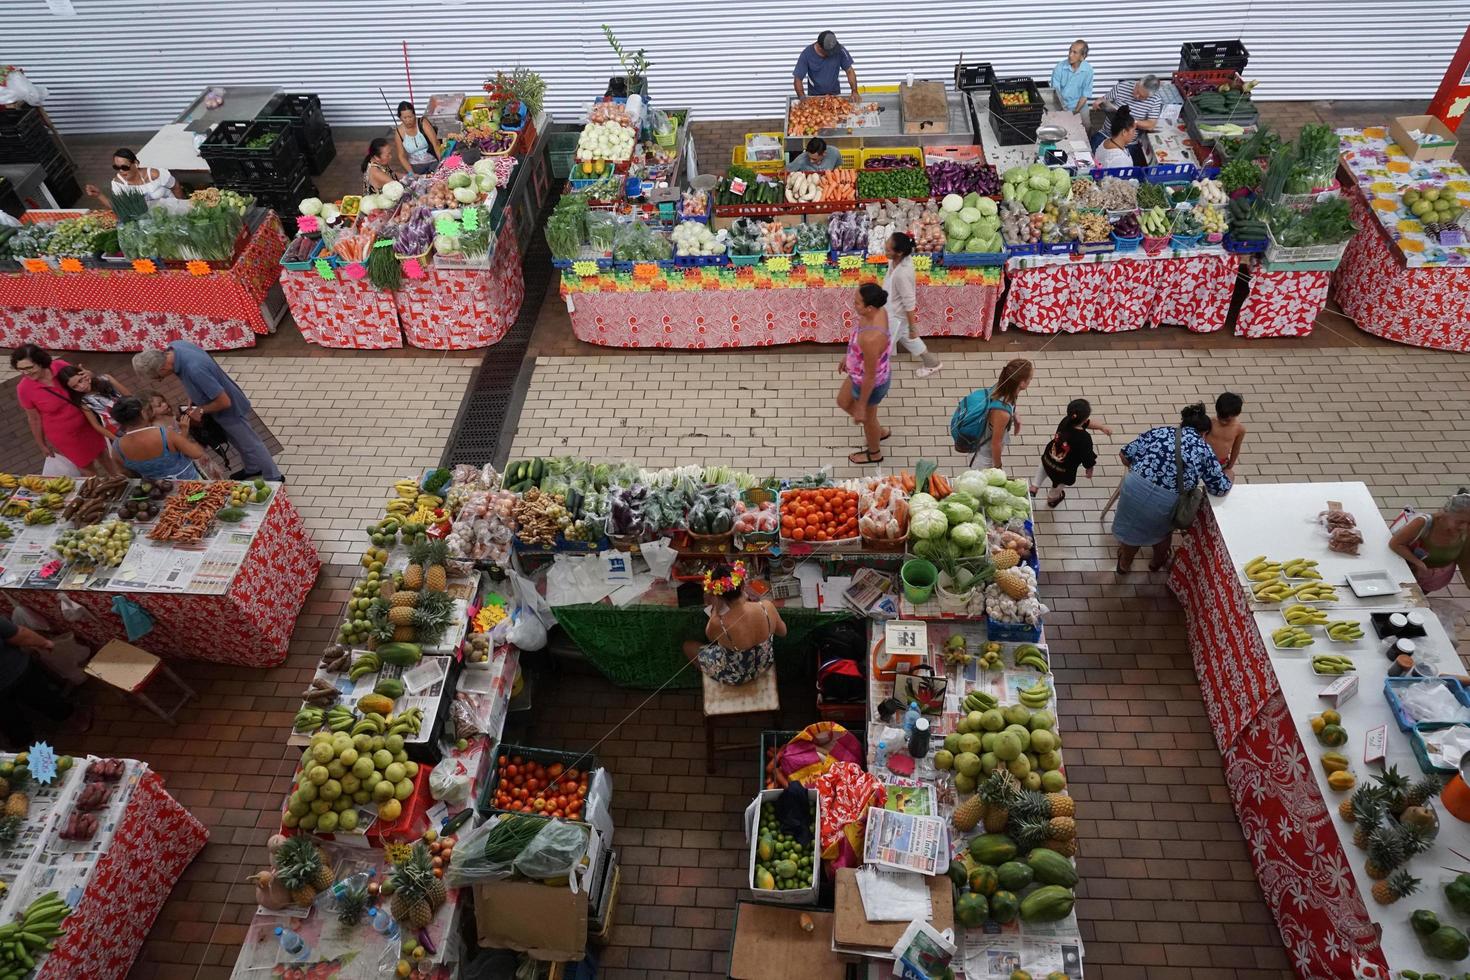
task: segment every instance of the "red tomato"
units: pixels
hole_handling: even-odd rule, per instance
[[[513,779],[518,775],[519,771],[518,766],[512,765],[503,770],[506,776]]]

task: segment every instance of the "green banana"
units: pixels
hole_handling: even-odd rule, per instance
[[[1271,633],[1273,642],[1278,648],[1289,649],[1308,646],[1314,643],[1313,637],[1303,628],[1293,625],[1289,625],[1275,630]]]
[[[298,732],[308,732],[320,727],[325,714],[321,708],[307,706],[299,710],[295,717],[293,729]]]
[[[990,710],[998,706],[998,700],[992,695],[986,692],[972,691],[966,695],[962,706],[966,712]]]
[[[1312,662],[1313,669],[1320,674],[1340,674],[1355,671],[1355,665],[1350,658],[1333,655],[1318,655],[1313,657]]]
[[[1326,631],[1329,639],[1340,642],[1349,642],[1364,638],[1364,633],[1359,623],[1352,621],[1334,621],[1326,624]]]

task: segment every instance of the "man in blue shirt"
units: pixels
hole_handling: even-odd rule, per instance
[[[1079,39],[1073,42],[1069,50],[1067,59],[1056,64],[1051,75],[1051,86],[1056,93],[1062,109],[1080,114],[1092,96],[1093,76],[1092,66],[1086,61],[1089,51],[1087,41]]]
[[[793,73],[793,83],[797,98],[802,99],[811,96],[840,94],[839,70],[845,71],[851,96],[854,100],[858,99],[858,84],[851,56],[838,42],[833,31],[822,31],[816,42],[802,51]]]
[[[169,374],[176,375],[191,401],[189,416],[198,423],[206,413],[217,421],[242,457],[242,470],[232,475],[233,479],[260,477],[266,480],[281,480],[282,476],[269,451],[249,422],[250,402],[241,389],[206,351],[189,341],[175,340],[164,350],[147,350],[134,355],[133,368],[141,377],[157,380]]]
[[[807,141],[804,152],[788,163],[787,167],[788,171],[804,172],[809,171],[830,171],[838,168],[841,163],[841,152],[835,147],[829,146],[821,137],[813,137]]]

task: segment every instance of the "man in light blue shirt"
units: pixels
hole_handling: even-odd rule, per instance
[[[1050,81],[1062,108],[1075,113],[1081,113],[1092,94],[1093,72],[1091,65],[1086,61],[1089,50],[1088,42],[1080,39],[1073,42],[1069,50],[1067,60],[1057,63],[1052,72]]]
[[[841,163],[841,154],[837,147],[829,146],[821,137],[812,137],[807,143],[804,152],[788,163],[787,170],[800,172],[813,171],[830,171],[838,168]]]
[[[851,96],[855,101],[858,97],[858,83],[851,56],[838,42],[833,31],[823,31],[814,44],[803,49],[793,72],[793,83],[797,98],[803,99],[810,95],[838,95],[840,91],[839,71],[845,71]]]

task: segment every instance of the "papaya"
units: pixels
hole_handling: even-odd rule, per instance
[[[422,650],[418,644],[405,642],[390,642],[377,645],[376,652],[381,663],[403,667],[411,667],[417,665],[422,657]]]
[[[393,701],[389,698],[377,693],[371,693],[362,696],[357,703],[358,710],[364,713],[378,713],[386,716],[393,711]]]
[[[956,887],[964,887],[967,883],[969,875],[969,870],[965,864],[961,861],[956,859],[951,861],[947,874]]]
[[[1016,857],[1018,849],[1014,841],[1004,834],[983,834],[972,839],[969,846],[970,855],[979,863],[988,865],[997,866]]]
[[[1052,922],[1065,918],[1071,913],[1075,899],[1071,889],[1055,885],[1045,885],[1028,894],[1021,902],[1019,911],[1022,922]]]
[[[769,837],[761,837],[757,847],[757,859],[762,862],[767,862],[772,859],[774,852],[774,843]]]
[[[1031,974],[1027,971],[1021,969],[1017,969],[1012,971],[1007,980],[1032,980]]]
[[[395,700],[405,694],[405,688],[403,681],[397,678],[380,678],[376,684],[373,692]]]
[[[1004,925],[1016,920],[1019,910],[1019,901],[1014,893],[1002,890],[991,896],[989,900],[991,917],[998,923]]]
[[[1031,851],[1026,858],[1026,864],[1030,866],[1035,876],[1035,881],[1043,885],[1053,885],[1068,888],[1074,887],[1079,879],[1075,868],[1070,860],[1054,850],[1046,848],[1038,848]]]
[[[1317,738],[1320,743],[1329,747],[1340,747],[1346,743],[1348,736],[1346,730],[1338,725],[1328,724],[1317,734]]]
[[[1007,891],[1020,892],[1030,885],[1034,879],[1035,873],[1029,864],[1018,861],[1012,861],[1001,864],[997,870],[999,886]]]
[[[984,895],[970,892],[960,896],[956,902],[954,910],[955,918],[960,924],[966,927],[977,927],[983,924],[989,913],[988,902]]]
[[[996,869],[987,865],[982,865],[970,873],[969,884],[971,891],[988,897],[996,892],[999,886]]]
[[[769,870],[763,867],[757,867],[755,877],[755,888],[758,890],[764,890],[768,891],[776,889],[776,882],[774,877]]]

